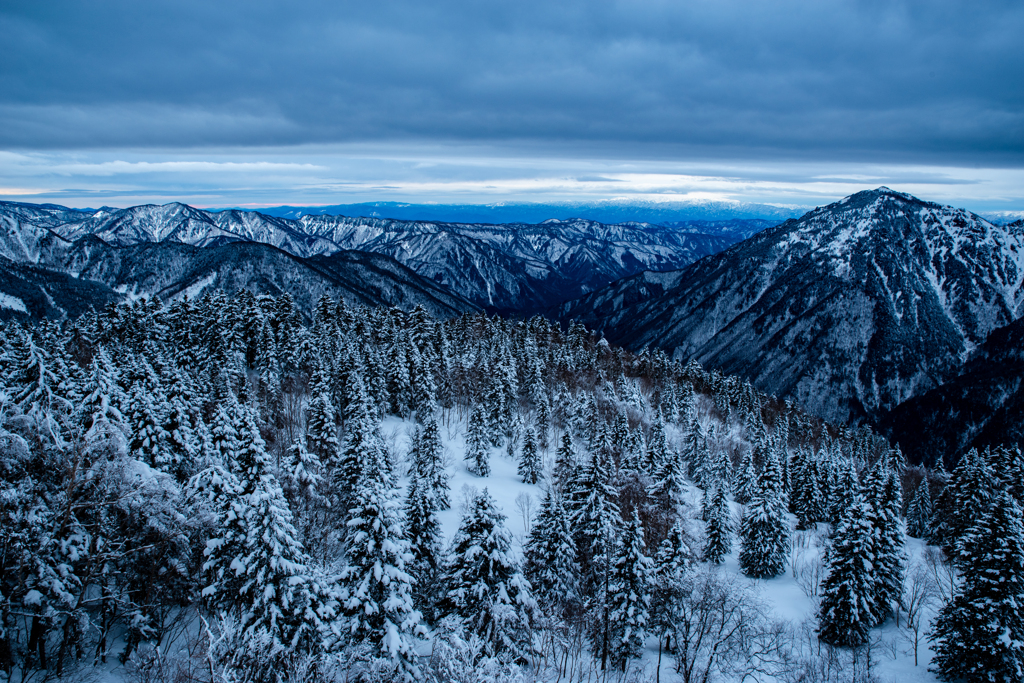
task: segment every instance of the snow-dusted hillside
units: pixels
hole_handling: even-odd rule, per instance
[[[870,417],[955,375],[970,352],[992,331],[1024,314],[1024,228],[1020,223],[1000,227],[966,211],[922,201],[908,195],[882,188],[857,194],[770,229],[678,273],[635,276],[560,307],[556,314],[565,319],[577,318],[616,341],[636,349],[649,344],[750,379],[760,389],[797,400],[813,412],[838,421]]]
[[[116,247],[156,242],[177,242],[199,247],[217,246],[234,241],[251,241],[271,245],[304,259],[353,249],[389,255],[421,275],[482,306],[505,311],[531,311],[553,305],[644,270],[673,270],[722,250],[740,238],[729,232],[714,236],[638,223],[609,225],[581,219],[546,221],[540,224],[485,225],[308,215],[295,220],[236,210],[209,212],[178,203],[159,206],[149,205],[120,209],[102,209],[93,213],[38,208],[31,205],[0,204],[0,220],[5,221],[7,235],[0,247],[12,260],[38,262],[45,240],[74,240],[93,235]]]

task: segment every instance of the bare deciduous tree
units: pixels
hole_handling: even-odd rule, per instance
[[[924,613],[934,604],[937,593],[935,581],[929,567],[920,562],[916,562],[906,573],[903,585],[903,590],[900,601],[900,607],[905,613],[906,636],[913,651],[915,666],[918,666],[918,654],[920,641],[923,635],[922,628],[924,624]]]

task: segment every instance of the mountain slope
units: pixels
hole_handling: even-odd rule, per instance
[[[286,291],[291,294],[300,310],[310,314],[319,296],[344,297],[349,304],[373,306],[396,306],[408,309],[420,304],[435,317],[451,317],[477,308],[384,255],[347,251],[313,259],[302,259],[271,246],[252,242],[233,242],[216,247],[201,248],[174,242],[154,242],[114,248],[93,235],[79,239],[61,262],[46,264],[83,280],[101,283],[127,296],[157,296],[168,299],[186,295],[194,299],[207,289],[219,289],[231,293],[243,289],[279,296]]]
[[[981,448],[997,444],[1024,443],[1024,317],[993,332],[967,363],[960,375],[938,387],[898,405],[881,419],[878,427],[893,441],[899,443],[911,461],[932,464],[943,457],[947,465],[952,467],[959,455],[973,447]]]
[[[103,209],[90,213],[65,210],[64,223],[56,209],[36,209],[34,214],[24,205],[0,205],[0,220],[11,224],[0,253],[20,262],[36,262],[44,248],[38,245],[56,235],[69,243],[91,234],[114,246],[175,242],[204,247],[242,241],[266,243],[303,258],[352,249],[387,254],[461,296],[491,310],[529,312],[550,306],[641,271],[676,269],[722,249],[740,239],[730,228],[714,227],[723,234],[705,235],[682,229],[635,223],[608,225],[583,219],[553,220],[538,224],[486,225],[309,215],[292,220],[250,211],[207,212],[176,202],[161,206],[147,205],[121,209]]]
[[[970,351],[994,329],[1012,322],[1024,312],[1024,231],[1019,227],[998,227],[966,211],[930,203],[884,188],[857,194],[760,233],[743,242],[676,273],[642,274],[558,307],[556,314],[564,320],[577,318],[616,341],[635,348],[651,345],[749,379],[761,390],[796,399],[812,412],[834,421],[873,419],[885,410],[956,375]]]
[[[122,297],[108,286],[88,280],[83,280],[34,265],[15,262],[0,256],[0,318],[21,317],[59,319],[67,317],[76,318],[92,308],[101,309],[109,303],[119,301]]]

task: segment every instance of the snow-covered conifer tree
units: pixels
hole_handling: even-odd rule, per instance
[[[447,591],[441,605],[441,611],[458,617],[469,632],[477,635],[483,641],[485,655],[500,656],[509,661],[523,660],[533,649],[532,628],[536,605],[529,583],[521,572],[512,550],[512,537],[503,524],[505,518],[495,506],[486,488],[472,500],[452,544],[442,582]]]
[[[414,465],[419,471],[424,483],[432,488],[434,497],[439,510],[449,509],[451,504],[449,477],[444,465],[444,451],[437,419],[431,415],[425,419],[421,432],[418,426],[413,455]]]
[[[714,492],[707,515],[706,524],[706,538],[703,553],[705,561],[719,564],[732,549],[732,532],[730,520],[731,516],[724,490],[718,487]]]
[[[536,484],[541,476],[541,465],[537,445],[535,433],[532,427],[528,427],[526,430],[521,451],[518,469],[518,473],[522,476],[525,483]]]
[[[963,578],[952,600],[941,609],[929,638],[933,643],[933,667],[943,678],[967,681],[1024,681],[1024,616],[1020,613],[1024,600],[1024,530],[1021,523],[1022,511],[1008,492],[999,491],[987,509],[962,538],[956,560]]]
[[[819,636],[823,641],[836,646],[853,647],[864,644],[874,620],[872,597],[875,592],[872,561],[874,556],[873,542],[874,532],[869,521],[870,507],[856,495],[834,534],[828,556],[828,574],[822,587],[822,598],[819,610]]]
[[[341,574],[344,612],[348,619],[348,632],[355,641],[368,643],[376,656],[391,660],[406,678],[419,678],[415,660],[415,639],[422,636],[423,630],[419,623],[421,614],[413,606],[413,577],[407,570],[407,563],[414,558],[405,535],[397,492],[392,486],[383,451],[374,447],[359,458],[363,464],[351,505],[346,548],[347,564]],[[430,520],[427,514],[426,524],[421,526],[430,527]],[[417,533],[431,533],[421,527]],[[417,541],[430,543],[422,536]]]
[[[490,449],[491,441],[489,435],[487,412],[483,403],[477,402],[472,407],[466,438],[466,453],[465,458],[468,462],[469,470],[478,476],[485,477],[490,475]]]
[[[562,496],[557,488],[549,487],[547,491],[539,513],[524,547],[524,573],[529,580],[537,598],[544,606],[563,606],[573,603],[578,596],[579,569],[576,560],[577,553],[569,517],[562,500]]]
[[[906,518],[907,534],[912,537],[926,539],[927,537],[932,515],[932,503],[929,488],[927,473],[919,483],[908,509]]]
[[[787,566],[789,546],[789,531],[786,508],[781,495],[774,487],[777,483],[770,474],[759,479],[757,491],[746,507],[740,530],[741,546],[739,559],[741,568],[745,574],[754,578],[769,578],[782,574]]]
[[[641,657],[649,619],[651,577],[653,570],[653,561],[644,554],[643,528],[638,514],[635,510],[632,518],[625,528],[613,562],[610,579],[610,591],[609,630],[610,634],[609,653],[612,666],[625,670],[629,660]]]
[[[904,547],[905,541],[900,514],[903,496],[898,476],[884,460],[880,460],[865,482],[865,495],[870,509],[869,520],[874,530],[874,556],[873,560],[874,590],[871,601],[876,625],[884,622],[892,613],[893,605],[897,603],[902,593],[906,559]]]

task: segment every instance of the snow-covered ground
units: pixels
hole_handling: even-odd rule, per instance
[[[463,500],[468,500],[472,493],[486,487],[506,517],[506,526],[512,533],[519,550],[540,507],[544,494],[543,485],[524,484],[517,473],[517,464],[504,448],[493,448],[491,452],[491,475],[481,478],[469,471],[465,459],[465,423],[453,422],[448,426],[441,425],[441,434],[447,457],[453,506],[439,515],[447,542],[451,541],[458,528]],[[794,531],[790,566],[784,575],[768,580],[751,580],[740,572],[738,559],[739,539],[734,537],[733,551],[719,568],[731,582],[749,587],[770,606],[775,618],[790,623],[795,631],[812,632],[815,627],[818,599],[810,593],[811,574],[817,564],[819,580],[824,580],[824,568],[819,564],[827,528],[822,523],[817,530]],[[914,664],[912,636],[902,615],[899,628],[893,619],[871,632],[872,673],[880,683],[910,683],[939,681],[928,669],[932,654],[924,635],[934,613],[933,609],[926,612],[921,631],[918,666]],[[390,416],[381,426],[381,432],[388,446],[404,468],[415,424]],[[654,680],[658,656],[658,641],[653,637],[648,639],[647,651],[643,659],[635,665],[638,680]],[[924,545],[920,540],[907,537],[908,566],[924,562]],[[660,676],[662,681],[678,680],[672,657],[663,653]],[[692,486],[688,493],[697,529],[701,524],[699,518],[701,491]],[[734,530],[738,528],[743,506],[731,502]],[[548,468],[554,455],[551,449],[545,456]],[[764,683],[778,679],[761,677]]]

